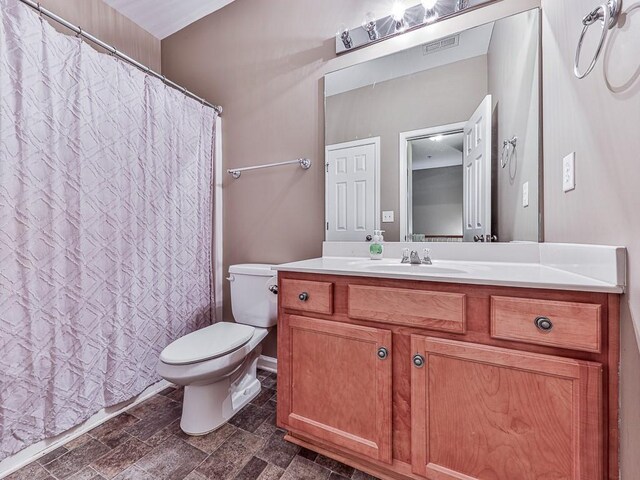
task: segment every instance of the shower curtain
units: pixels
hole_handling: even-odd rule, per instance
[[[160,351],[174,339],[211,322],[212,168],[216,112],[127,64],[95,50],[76,37],[60,34],[28,7],[15,0],[0,0],[0,460],[35,442],[67,430],[103,408],[131,398],[159,379],[155,370]]]

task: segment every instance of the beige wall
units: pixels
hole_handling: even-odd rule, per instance
[[[497,144],[497,154],[502,154],[502,141],[517,136],[517,155],[513,156],[507,167],[500,168],[498,158],[496,170],[498,188],[497,197],[497,230],[500,241],[538,241],[538,219],[539,209],[538,196],[540,155],[539,150],[539,90],[540,86],[539,57],[539,15],[535,10],[501,19],[495,23],[487,56],[488,62],[488,88],[496,103],[496,112],[498,133]],[[524,182],[528,182],[529,194],[529,207],[522,207],[522,190]]]
[[[224,268],[236,263],[253,262],[279,263],[320,256],[324,232],[324,151],[323,76],[341,65],[340,59],[336,59],[334,34],[341,23],[358,25],[368,10],[385,11],[387,0],[304,0],[238,0],[162,41],[163,71],[168,77],[223,107],[223,143],[224,169],[308,157],[314,161],[313,167],[308,172],[292,166],[246,173],[237,181],[224,174]],[[225,318],[231,319],[229,288],[225,285]]]
[[[321,255],[324,179],[322,169],[323,147],[322,76],[346,62],[335,58],[333,36],[339,24],[358,25],[367,10],[383,12],[387,2],[371,0],[284,1],[239,0],[163,41],[163,68],[168,76],[225,107],[224,119],[225,167],[248,165],[309,155],[316,163],[309,172],[285,168],[244,175],[238,182],[225,177],[225,265],[238,262],[282,262]],[[543,39],[545,195],[545,224],[547,241],[620,244],[629,247],[629,289],[622,306],[622,480],[634,480],[640,470],[640,359],[638,348],[640,325],[640,236],[640,159],[640,50],[640,7],[637,0],[625,2],[626,17],[624,27],[616,31],[596,71],[586,80],[579,82],[572,77],[571,66],[582,17],[591,6],[580,0],[543,0]],[[561,188],[561,157],[574,149],[577,153],[577,190],[563,195]],[[510,0],[481,10],[493,12],[528,3],[523,0]],[[381,43],[382,50],[400,45],[402,38]],[[466,14],[449,24],[485,14],[479,11]],[[433,26],[434,36],[443,30],[442,24]],[[362,52],[347,55],[358,59]],[[230,319],[227,292],[226,313]]]
[[[108,44],[112,45],[127,55],[159,72],[161,67],[160,40],[155,37],[124,16],[119,13],[101,0],[40,0],[41,5],[73,24],[80,27]],[[56,25],[62,32],[69,33],[68,29],[61,28]]]
[[[628,291],[622,302],[622,336],[621,395],[622,409],[621,438],[622,480],[634,480],[640,475],[640,358],[638,347],[640,340],[640,178],[640,2],[632,0],[624,2],[623,26],[614,32],[597,67],[587,79],[580,81],[573,76],[572,66],[577,39],[582,28],[581,19],[593,5],[583,0],[543,0],[543,72],[545,228],[547,241],[625,245],[628,249]],[[562,157],[576,151],[576,190],[565,194],[562,190]]]
[[[399,134],[403,132],[467,121],[487,94],[487,58],[483,55],[387,81],[328,97],[326,101],[327,128],[325,141],[329,145],[358,139],[381,136],[381,176],[380,203],[381,211],[394,210],[396,222],[382,224],[387,241],[400,241],[399,202]]]

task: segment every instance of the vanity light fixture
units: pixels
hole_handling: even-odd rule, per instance
[[[394,0],[390,11],[387,16],[376,18],[372,12],[368,12],[364,17],[361,24],[350,29],[346,25],[341,27],[335,37],[336,54],[346,53],[419,28],[424,27],[499,0],[421,0],[410,7],[407,0]]]
[[[425,10],[424,23],[429,23],[433,22],[438,18],[438,14],[436,10],[436,6],[439,0],[422,0],[422,5]]]
[[[369,12],[365,15],[362,26],[367,33],[371,41],[378,40],[377,21],[373,12]]]
[[[351,37],[349,28],[345,25],[342,25],[340,28],[338,33],[344,45],[345,49],[351,49],[353,46],[353,42]]]

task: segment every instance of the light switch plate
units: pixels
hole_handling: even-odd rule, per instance
[[[576,186],[575,181],[575,151],[563,158],[563,191],[568,192],[575,189]]]
[[[385,223],[393,223],[394,221],[394,211],[383,211],[382,214],[382,222]]]
[[[529,205],[529,184],[530,183],[526,182],[523,184],[522,191],[522,206],[524,207],[528,207]]]

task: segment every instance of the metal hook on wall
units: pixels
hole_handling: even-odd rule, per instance
[[[503,143],[502,150],[500,158],[500,164],[503,169],[507,166],[517,145],[518,137],[514,136],[509,140],[504,140]]]

